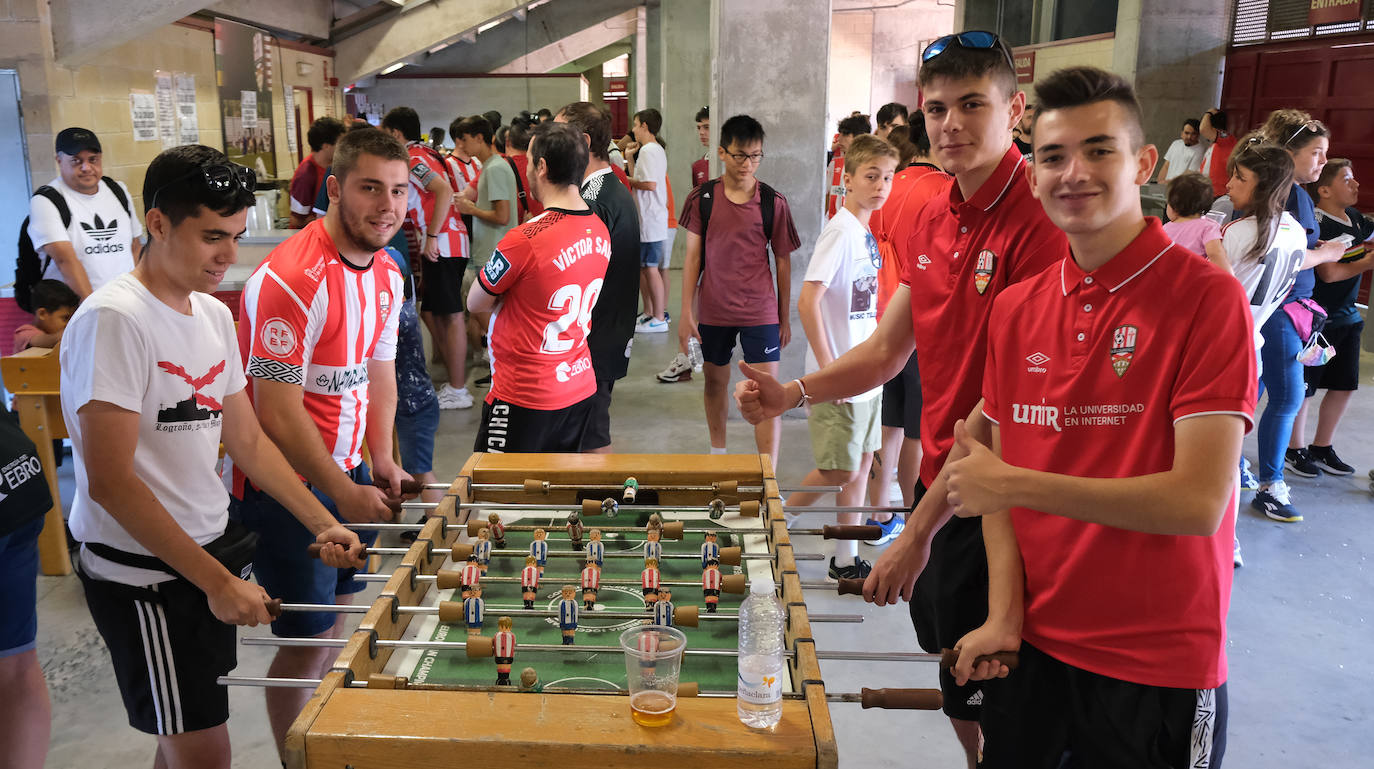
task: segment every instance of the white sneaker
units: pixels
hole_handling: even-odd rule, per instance
[[[669,329],[669,323],[665,320],[657,320],[653,318],[649,318],[648,320],[636,325],[635,329],[636,333],[666,333]]]
[[[468,409],[473,407],[474,399],[466,388],[457,389],[446,383],[437,393],[440,409]]]
[[[639,313],[635,319],[635,323],[636,327],[652,319],[652,316],[644,313]]]
[[[677,353],[667,368],[656,375],[657,381],[665,383],[669,383],[692,380],[692,367],[686,355],[682,353]]]

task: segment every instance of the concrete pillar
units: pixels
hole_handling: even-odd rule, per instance
[[[645,3],[645,24],[644,28],[645,38],[645,80],[644,87],[645,101],[644,108],[653,107],[661,111],[664,100],[665,83],[662,76],[663,64],[663,44],[662,11],[660,3],[653,0]]]
[[[648,30],[647,9],[641,5],[637,10],[637,20],[632,53],[630,57],[630,70],[631,80],[630,91],[631,115],[650,106],[657,106],[650,102],[648,86]]]
[[[596,104],[604,105],[604,78],[601,65],[597,65],[583,72],[582,74],[588,85],[589,96],[588,100]]]
[[[830,0],[752,0],[748,3],[712,0],[713,79],[711,109],[713,128],[733,114],[748,113],[761,122],[767,134],[765,145],[766,158],[757,175],[787,197],[802,245],[792,257],[793,343],[783,354],[782,377],[793,378],[802,372],[804,336],[795,309],[805,269],[822,225],[824,161],[828,135],[825,123],[829,50]]]
[[[698,143],[695,127],[695,114],[711,102],[711,3],[707,0],[661,0],[659,18],[661,25],[659,40],[672,41],[672,45],[661,45],[662,100],[660,108],[664,118],[663,137],[668,142],[669,176],[679,210],[691,187],[690,165],[707,150]],[[680,233],[675,242],[671,264],[681,266],[686,237]]]

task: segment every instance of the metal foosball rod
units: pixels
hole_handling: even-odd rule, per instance
[[[745,553],[739,548],[720,548],[719,562],[725,565],[738,565],[745,560],[772,561],[775,556],[771,553]],[[463,561],[474,551],[471,545],[459,545],[452,548],[431,548],[430,553],[434,555],[450,555],[456,563]],[[410,551],[410,547],[370,547],[365,550],[364,555],[404,555]],[[546,553],[548,558],[569,558],[585,560],[589,557],[585,551],[557,551],[551,550]],[[503,557],[522,558],[531,554],[526,551],[505,549],[492,551],[492,557]],[[663,553],[659,559],[674,560],[700,560],[700,555],[689,553]],[[630,552],[609,552],[602,556],[607,559],[643,559],[642,553]],[[810,553],[798,553],[793,556],[795,560],[825,560],[825,555]],[[322,545],[313,542],[307,549],[311,558],[318,558]]]
[[[958,652],[946,648],[939,654],[919,652],[875,652],[852,650],[818,650],[814,651],[818,660],[924,663],[935,662],[951,669],[958,661]],[[493,641],[492,637],[474,636],[467,641],[379,640],[371,642],[378,648],[464,651],[468,658],[493,657]],[[313,648],[343,648],[352,641],[346,638],[295,637],[243,637],[241,643],[248,646],[298,647]],[[518,649],[527,652],[623,654],[624,650],[617,645],[537,644],[520,643]],[[685,648],[682,653],[687,656],[710,657],[739,657],[739,650],[726,648]],[[1013,670],[1018,666],[1018,652],[1005,651],[977,657],[974,664],[986,661],[996,661]],[[783,656],[795,661],[796,649],[784,649]]]
[[[437,606],[398,606],[396,610],[398,614],[425,615],[438,615],[439,621],[448,624],[461,624],[465,622],[463,604],[459,601],[443,601]],[[701,613],[696,605],[683,605],[674,607],[673,616],[674,626],[697,627],[700,622],[739,622],[738,613]],[[361,614],[371,610],[370,605],[303,604],[277,603],[268,607],[279,612],[292,612],[346,614]],[[517,617],[558,618],[559,612],[554,610],[498,608],[488,607],[486,614]],[[588,619],[649,619],[645,611],[590,610],[582,615]],[[863,615],[841,614],[808,614],[810,622],[849,623],[858,624],[864,621]]]
[[[834,703],[858,703],[864,708],[930,710],[939,710],[942,706],[942,693],[934,689],[900,689],[890,688],[872,689],[865,687],[859,692],[826,693],[826,701]],[[410,683],[405,677],[378,674],[370,677],[368,681],[354,680],[347,684],[347,688],[364,689],[394,689],[488,693],[511,693],[528,691],[514,686],[488,686]],[[226,675],[217,677],[217,684],[223,686],[248,686],[268,688],[297,688],[314,689],[321,685],[323,679],[239,676]],[[585,689],[554,687],[542,687],[538,691],[528,690],[531,694],[625,696],[630,693],[624,689]],[[700,690],[696,682],[679,682],[677,697],[734,699],[737,692],[718,690]],[[789,700],[802,700],[806,698],[805,693],[783,692],[782,697]]]
[[[465,502],[454,505],[457,510],[480,510],[492,512],[511,511],[534,512],[556,512],[565,513],[577,511],[586,516],[604,515],[610,519],[621,513],[687,512],[698,513],[708,513],[712,519],[717,519],[729,512],[735,512],[742,517],[758,517],[762,504],[756,500],[744,500],[733,506],[716,497],[707,505],[653,505],[623,504],[612,498],[601,500],[588,499],[578,503],[519,503]],[[441,503],[401,501],[391,497],[386,503],[393,511],[437,509]]]
[[[624,491],[631,488],[638,490],[686,492],[708,492],[727,495],[748,494],[760,494],[764,491],[762,486],[741,486],[738,481],[718,481],[708,485],[643,485],[626,483],[618,484],[556,484],[536,479],[527,479],[522,483],[472,483],[471,488],[477,491],[521,492],[530,493],[548,493],[556,491]],[[435,483],[427,484],[412,481],[402,483],[401,489],[403,494],[417,494],[425,490],[448,490],[452,484]],[[788,486],[778,488],[781,493],[811,492],[816,493],[837,493],[843,489],[838,486]],[[374,482],[379,488],[389,488],[388,483],[382,479]]]
[[[800,582],[800,588],[808,590],[823,590],[836,592],[840,595],[862,595],[863,579],[840,579],[837,583],[821,582]],[[453,589],[461,587],[461,575],[457,570],[442,570],[435,575],[418,574],[413,578],[418,582],[433,582],[440,589]],[[722,593],[743,594],[748,590],[747,576],[742,574],[730,574],[722,576],[721,587]],[[389,573],[365,574],[354,574],[354,579],[361,582],[389,582],[394,575]],[[699,581],[662,580],[659,585],[672,588],[687,587],[702,587]],[[641,581],[632,579],[602,579],[600,584],[612,586],[641,586]],[[496,577],[481,577],[480,583],[520,584],[520,577]],[[566,575],[560,579],[573,580],[574,575]],[[561,577],[550,577],[545,581],[555,581]]]
[[[789,535],[812,535],[834,540],[873,540],[882,536],[882,527],[873,525],[827,525],[817,529],[788,529]],[[772,530],[765,527],[743,527],[687,528],[684,521],[668,521],[663,523],[661,531],[664,540],[681,540],[685,534],[717,534],[768,535]],[[425,523],[366,523],[362,524],[345,524],[347,528],[360,531],[372,530],[383,531],[419,531]],[[625,526],[596,526],[602,533],[644,533],[645,527]],[[504,526],[505,532],[532,532],[539,529],[550,531],[550,526],[513,524]],[[466,527],[468,536],[476,537],[480,531],[491,526],[487,521],[471,520]]]

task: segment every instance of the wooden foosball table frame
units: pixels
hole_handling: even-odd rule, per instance
[[[629,765],[657,769],[748,767],[752,769],[836,769],[838,762],[835,738],[805,603],[773,471],[766,455],[713,455],[477,454],[470,458],[367,613],[287,734],[286,751],[288,769],[394,769],[461,765],[493,768],[559,765],[560,769],[600,769]],[[781,722],[771,731],[749,729],[738,720],[734,698],[679,698],[671,725],[648,729],[633,722],[627,696],[396,688],[397,682],[382,673],[393,650],[376,646],[374,641],[400,639],[415,615],[396,611],[396,606],[419,606],[435,583],[415,580],[414,575],[434,575],[446,559],[428,550],[453,547],[469,515],[457,505],[469,502],[578,504],[576,492],[474,491],[474,484],[522,484],[530,478],[568,486],[620,484],[632,476],[644,490],[662,486],[704,486],[704,491],[659,491],[659,505],[704,505],[717,495],[708,489],[721,480],[758,488],[761,505],[760,523],[768,528],[774,578],[788,617],[785,646],[795,652],[788,664],[795,698],[784,698]],[[589,517],[588,529],[601,521]]]

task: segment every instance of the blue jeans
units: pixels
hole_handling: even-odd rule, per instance
[[[1258,423],[1259,464],[1257,476],[1260,483],[1264,484],[1284,479],[1284,456],[1288,446],[1295,417],[1301,406],[1305,395],[1303,365],[1295,359],[1302,348],[1302,343],[1292,322],[1280,308],[1276,310],[1260,329],[1265,343],[1260,351],[1263,368],[1259,390],[1268,392],[1268,401]]]

